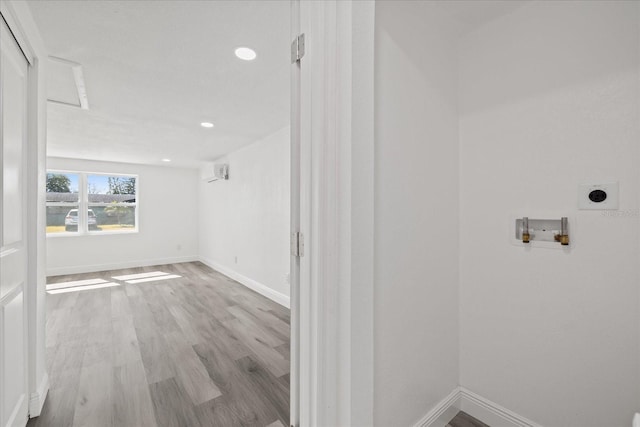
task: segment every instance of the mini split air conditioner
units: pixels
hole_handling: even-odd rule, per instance
[[[219,180],[229,180],[229,168],[228,164],[206,164],[201,170],[201,179],[207,182],[211,182]]]

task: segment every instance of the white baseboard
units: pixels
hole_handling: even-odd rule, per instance
[[[449,421],[451,421],[460,410],[460,388],[457,387],[447,396],[437,404],[422,418],[416,423],[414,427],[445,427]]]
[[[463,387],[457,387],[446,397],[432,408],[421,420],[416,423],[414,427],[444,427],[461,410],[492,427],[542,427],[542,426],[479,395]]]
[[[43,406],[46,399],[49,388],[49,378],[47,373],[45,373],[36,391],[30,394],[29,405],[29,418],[33,418],[39,416],[41,412]]]
[[[290,297],[286,295],[276,291],[265,285],[243,275],[225,266],[211,260],[200,257],[200,261],[204,264],[217,271],[240,283],[277,303],[287,308],[290,308]]]
[[[181,257],[175,257],[154,259],[138,260],[122,262],[88,265],[70,266],[47,268],[47,276],[55,276],[71,274],[76,274],[97,272],[111,270],[150,266],[197,261],[200,259],[196,256],[183,256]]]
[[[463,387],[459,387],[461,394],[461,410],[493,427],[542,427],[541,425],[530,420]]]
[[[28,409],[25,404],[26,393],[25,395],[24,393],[19,396],[13,408],[6,408],[12,410],[8,417],[6,424],[6,426],[19,427],[26,426],[28,420],[27,413]]]

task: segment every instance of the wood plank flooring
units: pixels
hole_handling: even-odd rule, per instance
[[[200,263],[195,262],[94,273],[52,277],[50,283],[95,279],[101,279],[119,286],[47,295],[47,360],[50,377],[50,390],[41,415],[29,421],[28,427],[180,427],[289,426],[289,310],[271,301]],[[159,271],[181,277],[130,284],[112,277]]]
[[[445,427],[489,427],[488,425],[475,418],[468,414],[464,412],[460,411]]]

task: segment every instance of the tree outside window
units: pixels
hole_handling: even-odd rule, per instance
[[[47,234],[60,233],[89,233],[94,234],[114,232],[126,232],[137,231],[137,176],[130,175],[98,174],[79,172],[68,172],[48,171],[46,184],[47,196]]]

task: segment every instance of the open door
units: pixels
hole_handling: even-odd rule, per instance
[[[0,16],[0,184],[2,191],[0,213],[0,426],[24,426],[27,421],[28,404],[27,391],[27,325],[25,288],[27,279],[26,185],[27,107],[28,62],[14,38],[6,22]]]

